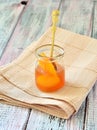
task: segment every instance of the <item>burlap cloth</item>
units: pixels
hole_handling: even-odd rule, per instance
[[[45,34],[37,41],[26,48],[20,56],[11,63],[8,64],[4,66],[0,67],[0,99],[1,103],[5,103],[13,105],[25,107],[30,108],[34,108],[53,115],[67,119],[76,112],[77,112],[83,102],[91,89],[97,78],[97,40],[84,36],[59,28],[57,28],[55,43],[63,47],[65,51],[64,60],[65,73],[66,85],[61,89],[55,92],[49,93],[45,93],[40,91],[36,86],[35,81],[35,77],[34,73],[35,69],[35,60],[36,62],[35,52],[34,52],[36,48],[37,47],[41,45],[51,43],[51,28],[49,28]]]

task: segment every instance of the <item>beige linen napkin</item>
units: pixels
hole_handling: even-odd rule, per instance
[[[73,114],[78,111],[78,110],[85,99],[87,95],[91,89],[97,78],[97,40],[89,37],[80,35],[60,28],[57,28],[55,43],[63,47],[65,51],[64,59],[64,63],[63,64],[65,68],[65,72],[66,84],[63,88],[55,92],[50,93],[46,93],[39,91],[35,83],[35,64],[36,60],[35,53],[35,48],[41,45],[51,43],[51,28],[35,43],[33,43],[25,49],[21,55],[11,63],[0,68],[0,101],[3,103],[30,108],[34,108],[53,115],[67,119]]]

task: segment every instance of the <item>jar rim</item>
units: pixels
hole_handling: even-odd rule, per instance
[[[47,47],[51,47],[52,44],[46,44],[42,45],[36,48],[35,50],[36,56],[37,56],[41,58],[42,58],[46,56],[41,55],[39,51],[40,50],[43,48]],[[58,49],[60,49],[60,53],[57,55],[52,58],[58,58],[64,56],[64,49],[60,46],[56,44],[54,44],[54,48],[55,47]],[[50,56],[49,55],[49,57],[50,57]]]

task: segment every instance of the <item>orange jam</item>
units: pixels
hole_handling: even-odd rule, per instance
[[[37,66],[35,70],[35,78],[37,87],[42,91],[47,92],[52,92],[57,90],[63,87],[65,83],[65,76],[64,78],[65,74],[64,69],[60,64],[51,62],[50,60],[46,58],[47,59],[41,60],[39,60],[39,64]]]

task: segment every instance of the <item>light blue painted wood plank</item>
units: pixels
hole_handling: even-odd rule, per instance
[[[94,86],[87,99],[87,108],[85,122],[85,130],[97,130],[97,81],[96,84]]]
[[[81,115],[84,115],[84,102],[80,109],[78,113],[77,114],[77,115],[72,116],[69,120],[61,119],[63,118],[58,118],[54,116],[47,114],[44,113],[33,109],[31,112],[31,113],[27,127],[27,130],[31,130],[32,127],[33,129],[34,130],[83,130],[83,121]]]
[[[95,1],[94,4],[95,9],[94,10],[94,15],[93,18],[94,16],[93,24],[92,37],[93,37],[97,39],[97,1]]]
[[[71,0],[73,1],[69,0],[63,0],[62,2],[60,14],[61,14],[60,16],[61,22],[60,20],[59,26],[65,29],[78,33],[83,35],[87,35],[90,36],[91,32],[91,27],[92,17],[93,1],[91,0]]]
[[[25,128],[26,123],[29,116],[29,110],[24,108],[16,107],[8,105],[0,104],[0,130],[24,130]]]
[[[18,20],[21,13],[24,7],[23,5],[19,4],[0,4],[0,56],[1,56],[8,42],[8,41],[10,38],[13,32]]]
[[[87,104],[86,115],[85,126],[85,130],[97,130],[97,82],[96,82],[87,99]],[[93,19],[92,28],[92,32],[91,36],[97,39],[97,1],[94,1]]]
[[[10,38],[11,37],[18,20],[24,7],[24,5],[21,5],[17,0],[15,3],[15,1],[8,3],[8,0],[6,3],[2,3],[2,5],[0,2],[0,57],[5,50],[8,42]],[[0,104],[0,130],[21,130],[25,129],[27,120],[29,116],[29,110],[27,109],[22,108],[18,107],[11,106],[7,105]],[[8,55],[7,56],[8,58]]]

